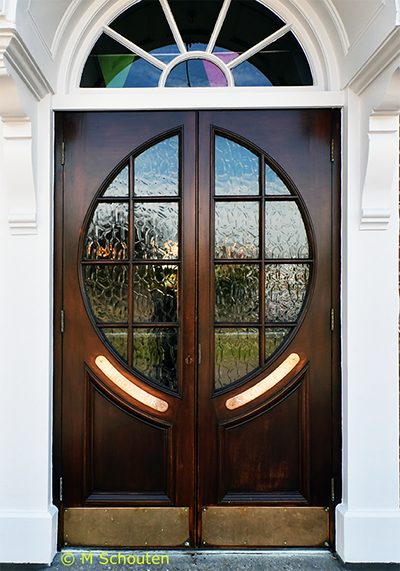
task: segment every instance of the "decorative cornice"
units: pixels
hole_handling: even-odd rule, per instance
[[[387,37],[385,40],[357,72],[349,82],[349,85],[354,92],[359,95],[388,67],[399,57],[400,33],[400,25],[397,25]]]
[[[11,234],[36,234],[36,199],[33,174],[31,121],[23,108],[17,86],[11,73],[17,75],[24,83],[38,101],[48,93],[51,88],[16,32],[14,23],[8,21],[0,13],[0,117],[3,124],[3,164],[4,178],[8,193],[9,212],[8,217]]]
[[[23,82],[33,94],[37,100],[40,100],[49,93],[53,93],[53,89],[41,71],[15,29],[14,24],[6,20],[0,14],[0,59],[2,59],[13,68],[14,72],[16,72]]]
[[[391,200],[393,185],[398,175],[398,151],[399,129],[398,117],[399,109],[396,114],[385,114],[381,113],[371,115],[368,135],[369,141],[367,166],[361,205],[362,213],[360,230],[386,230],[391,217]]]

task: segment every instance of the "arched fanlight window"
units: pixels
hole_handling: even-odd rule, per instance
[[[84,67],[80,87],[170,87],[275,86],[313,85],[308,59],[291,30],[291,25],[284,22],[271,11],[255,0],[140,0],[106,27],[93,48]]]

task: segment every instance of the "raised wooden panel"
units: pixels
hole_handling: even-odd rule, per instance
[[[308,500],[307,486],[309,467],[308,450],[309,430],[308,421],[307,374],[306,372],[295,388],[272,406],[264,408],[261,412],[243,420],[239,420],[228,426],[220,425],[220,497],[222,501],[286,501],[304,503]]]
[[[89,502],[120,497],[121,501],[125,495],[131,501],[135,499],[132,495],[140,496],[141,501],[150,500],[169,500],[171,487],[171,467],[170,428],[142,419],[131,411],[125,410],[101,393],[99,388],[91,381],[89,391],[88,422],[87,430],[88,470],[89,481],[88,482]]]

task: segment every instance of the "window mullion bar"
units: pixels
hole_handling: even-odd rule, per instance
[[[147,61],[154,66],[163,71],[167,66],[161,61],[126,38],[105,25],[103,28],[103,32],[116,41],[127,48],[132,52]]]
[[[260,256],[261,260],[260,271],[260,282],[259,287],[260,305],[259,303],[261,329],[260,330],[260,366],[264,366],[265,362],[265,304],[266,306],[265,297],[265,257],[266,240],[265,201],[265,160],[263,155],[262,155],[259,162],[260,166],[260,193],[262,197],[261,202],[261,217],[260,224],[261,222],[260,243]]]
[[[167,0],[159,0],[160,3],[168,23],[176,43],[178,47],[181,54],[187,53],[187,50],[180,33],[169,5]]]
[[[130,157],[129,180],[129,195],[130,199],[129,208],[129,249],[128,247],[130,265],[129,263],[128,286],[128,330],[127,341],[128,345],[127,352],[128,366],[133,367],[133,329],[132,325],[133,321],[133,275],[134,267],[132,263],[134,256],[134,220],[133,207],[134,185],[134,160],[132,154]]]
[[[224,0],[224,2],[221,9],[210,39],[206,51],[208,53],[212,53],[224,21],[231,2],[231,0]]]
[[[291,24],[287,24],[274,33],[263,40],[233,60],[226,64],[229,69],[232,69],[245,61],[257,53],[262,49],[268,45],[272,43],[284,35],[290,30],[292,26]]]

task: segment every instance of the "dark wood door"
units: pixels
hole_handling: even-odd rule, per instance
[[[331,139],[337,123],[332,110],[308,111],[65,113],[57,117],[55,338],[56,358],[56,479],[62,477],[61,541],[70,545],[123,547],[319,545],[329,542],[329,508],[334,500],[333,482],[337,428],[333,412],[334,379],[332,310],[337,302],[333,260],[337,251],[332,225],[335,203]]]

